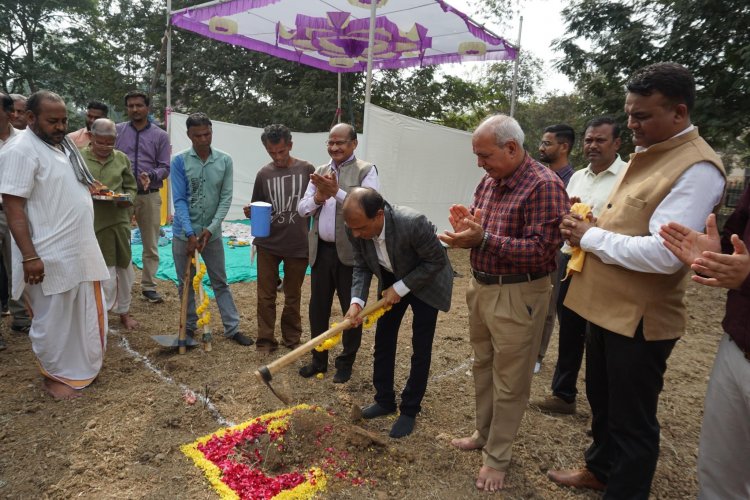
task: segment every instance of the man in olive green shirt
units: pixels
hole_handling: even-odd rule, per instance
[[[129,314],[134,273],[131,263],[130,228],[130,208],[138,190],[128,157],[120,151],[114,149],[116,137],[116,128],[114,122],[105,118],[95,120],[91,126],[91,143],[80,152],[94,178],[106,186],[111,192],[128,194],[130,199],[126,201],[94,200],[94,227],[97,239],[111,278],[102,284],[107,306],[109,310],[120,315],[121,322],[126,329],[133,330],[139,325]]]

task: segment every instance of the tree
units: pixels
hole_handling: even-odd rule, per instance
[[[576,81],[588,114],[618,113],[622,120],[623,89],[628,77],[639,68],[655,62],[674,61],[684,65],[694,73],[698,90],[698,100],[692,114],[693,122],[700,126],[702,134],[717,146],[731,146],[738,134],[750,126],[750,56],[750,5],[744,0],[656,0],[648,3],[635,0],[576,0],[562,11],[568,31],[555,45],[565,53],[557,68]]]
[[[60,74],[73,77],[90,56],[94,40],[87,28],[88,23],[96,19],[97,0],[0,0],[0,36],[2,79],[2,87],[5,92],[33,92],[42,88],[53,88],[64,94],[75,88],[81,79],[67,78],[60,83]]]

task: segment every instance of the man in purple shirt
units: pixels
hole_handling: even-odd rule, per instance
[[[563,182],[566,188],[574,172],[569,160],[575,141],[575,130],[567,124],[557,124],[546,127],[539,145],[539,161],[546,164]],[[562,253],[558,251],[557,258],[558,272],[552,276],[553,287],[548,310],[543,329],[541,344],[534,369],[534,373],[538,373],[541,369],[541,365],[545,356],[554,328],[556,316],[556,305],[560,288],[560,282],[565,271],[562,265]]]
[[[150,99],[145,93],[136,90],[126,93],[125,102],[130,121],[117,124],[117,141],[115,147],[126,154],[130,160],[138,186],[137,196],[134,204],[136,221],[140,230],[143,246],[143,268],[141,282],[142,294],[150,303],[160,303],[164,300],[156,290],[154,278],[159,266],[158,244],[161,214],[161,197],[159,191],[170,172],[170,147],[168,134],[157,126],[149,121]]]

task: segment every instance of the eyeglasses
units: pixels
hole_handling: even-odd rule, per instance
[[[96,140],[92,140],[92,144],[99,148],[106,149],[114,149],[115,147],[115,143],[109,144],[102,143]]]
[[[541,141],[539,145],[539,146],[547,148],[548,147],[559,144],[560,143],[555,142],[555,143],[548,141]]]
[[[326,147],[341,147],[350,142],[352,142],[352,140],[338,141],[330,141],[330,140],[325,142]]]

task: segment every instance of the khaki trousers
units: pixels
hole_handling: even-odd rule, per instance
[[[161,197],[159,192],[144,194],[138,194],[135,199],[134,206],[136,219],[141,235],[143,252],[142,257],[143,267],[141,281],[141,287],[142,291],[156,291],[156,285],[154,278],[157,272],[159,264],[158,244],[160,228],[161,214]]]
[[[540,344],[543,325],[547,311],[551,289],[551,282],[548,276],[529,282],[506,285],[483,285],[472,279],[466,296],[469,313],[470,340],[474,351],[473,373],[476,397],[476,429],[472,437],[483,447],[483,464],[503,472],[508,468],[511,457],[511,448],[529,399],[532,375]]]

